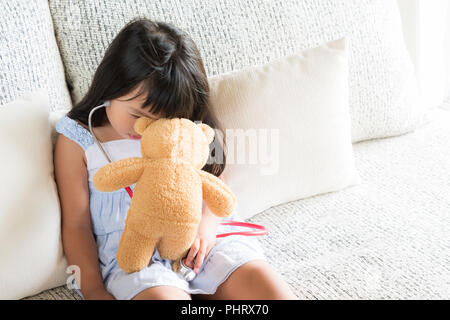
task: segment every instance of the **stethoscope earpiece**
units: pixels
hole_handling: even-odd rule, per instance
[[[90,112],[88,118],[88,122],[89,130],[96,143],[102,152],[105,156],[109,163],[110,162],[111,163],[112,162],[111,159],[106,152],[98,140],[93,132],[91,122],[92,114],[98,109],[104,107],[109,107],[110,105],[110,100],[106,100],[104,103],[98,106],[93,108]]]

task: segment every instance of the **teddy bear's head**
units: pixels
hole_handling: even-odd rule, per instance
[[[141,153],[144,158],[158,159],[165,158],[172,158],[183,159],[192,163],[194,167],[200,169],[206,164],[209,154],[209,146],[214,138],[214,130],[206,124],[201,123],[197,124],[185,118],[174,118],[170,119],[164,118],[153,120],[146,117],[141,117],[135,123],[134,127],[135,131],[141,135]]]

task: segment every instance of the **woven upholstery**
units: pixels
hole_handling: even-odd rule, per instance
[[[63,66],[58,47],[56,43],[52,21],[47,0],[32,1],[22,0],[0,1],[0,11],[2,15],[0,23],[0,106],[20,98],[24,92],[40,88],[47,89],[51,110],[67,110],[71,108],[71,101],[69,92],[66,85]]]
[[[404,43],[397,3],[391,0],[277,0],[269,1],[251,0],[247,1],[235,0],[187,0],[149,1],[145,0],[103,1],[79,0],[75,2],[66,0],[49,0],[58,43],[66,70],[69,84],[73,86],[72,97],[76,104],[87,91],[96,68],[100,62],[107,47],[121,28],[134,17],[146,17],[173,23],[187,32],[197,44],[201,52],[209,76],[240,69],[249,66],[262,64],[345,36],[349,36],[350,46],[349,62],[350,110],[352,120],[352,142],[399,134],[413,130],[419,120],[416,85],[411,61]]]
[[[306,299],[450,299],[450,252],[447,247],[450,242],[450,203],[449,196],[450,148],[442,148],[450,139],[450,111],[435,110],[432,115],[431,122],[413,132],[401,136],[358,143],[354,145],[356,164],[362,175],[363,184],[339,191],[291,202],[268,209],[248,221],[267,226],[269,233],[260,239],[270,263],[283,277],[299,298]],[[29,299],[79,299],[78,295],[63,286],[39,294]]]

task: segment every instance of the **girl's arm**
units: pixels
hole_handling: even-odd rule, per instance
[[[77,283],[85,299],[114,299],[114,297],[105,290],[100,271],[98,259],[97,247],[91,227],[89,198],[88,179],[86,165],[83,156],[83,150],[74,142],[63,135],[59,134],[56,142],[54,156],[55,179],[57,185],[61,208],[62,216],[62,222],[61,227],[64,252],[69,265],[75,265],[79,267],[81,283]]]
[[[232,214],[235,208],[237,200],[233,193],[224,182],[222,178],[218,178],[214,175],[200,169],[196,169],[201,178],[202,182],[202,189],[203,199],[209,208],[213,213],[219,217],[226,217]]]
[[[202,222],[206,225],[210,226],[214,231],[216,231],[222,220],[222,218],[217,216],[211,212],[211,211],[207,205],[204,205],[202,209]],[[225,181],[222,175],[217,178],[220,179],[225,185]]]
[[[216,242],[216,238],[217,230],[222,220],[222,218],[215,215],[210,210],[207,205],[204,205],[202,209],[202,216],[200,224],[198,229],[197,236],[187,255],[185,262],[187,266],[193,268],[195,273],[198,273],[203,262],[205,258],[214,246]],[[225,183],[223,177],[217,177]]]

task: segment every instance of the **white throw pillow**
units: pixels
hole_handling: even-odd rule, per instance
[[[0,188],[0,299],[20,299],[63,284],[68,276],[65,272],[67,263],[64,257],[60,231],[60,210],[56,184],[54,178],[51,133],[51,125],[49,121],[49,112],[50,108],[46,91],[39,90],[25,93],[20,99],[0,107],[0,149],[2,153],[0,172],[1,181]]]
[[[338,190],[362,182],[355,166],[351,138],[351,130],[349,109],[348,68],[347,55],[348,39],[342,38],[318,47],[302,51],[298,54],[285,57],[265,65],[252,67],[210,78],[211,96],[212,106],[225,132],[226,149],[228,154],[223,174],[224,180],[237,196],[237,214],[244,218],[249,218],[258,213],[275,205],[319,194]],[[245,143],[239,143],[236,137],[242,134],[239,128],[253,138],[245,138]]]

